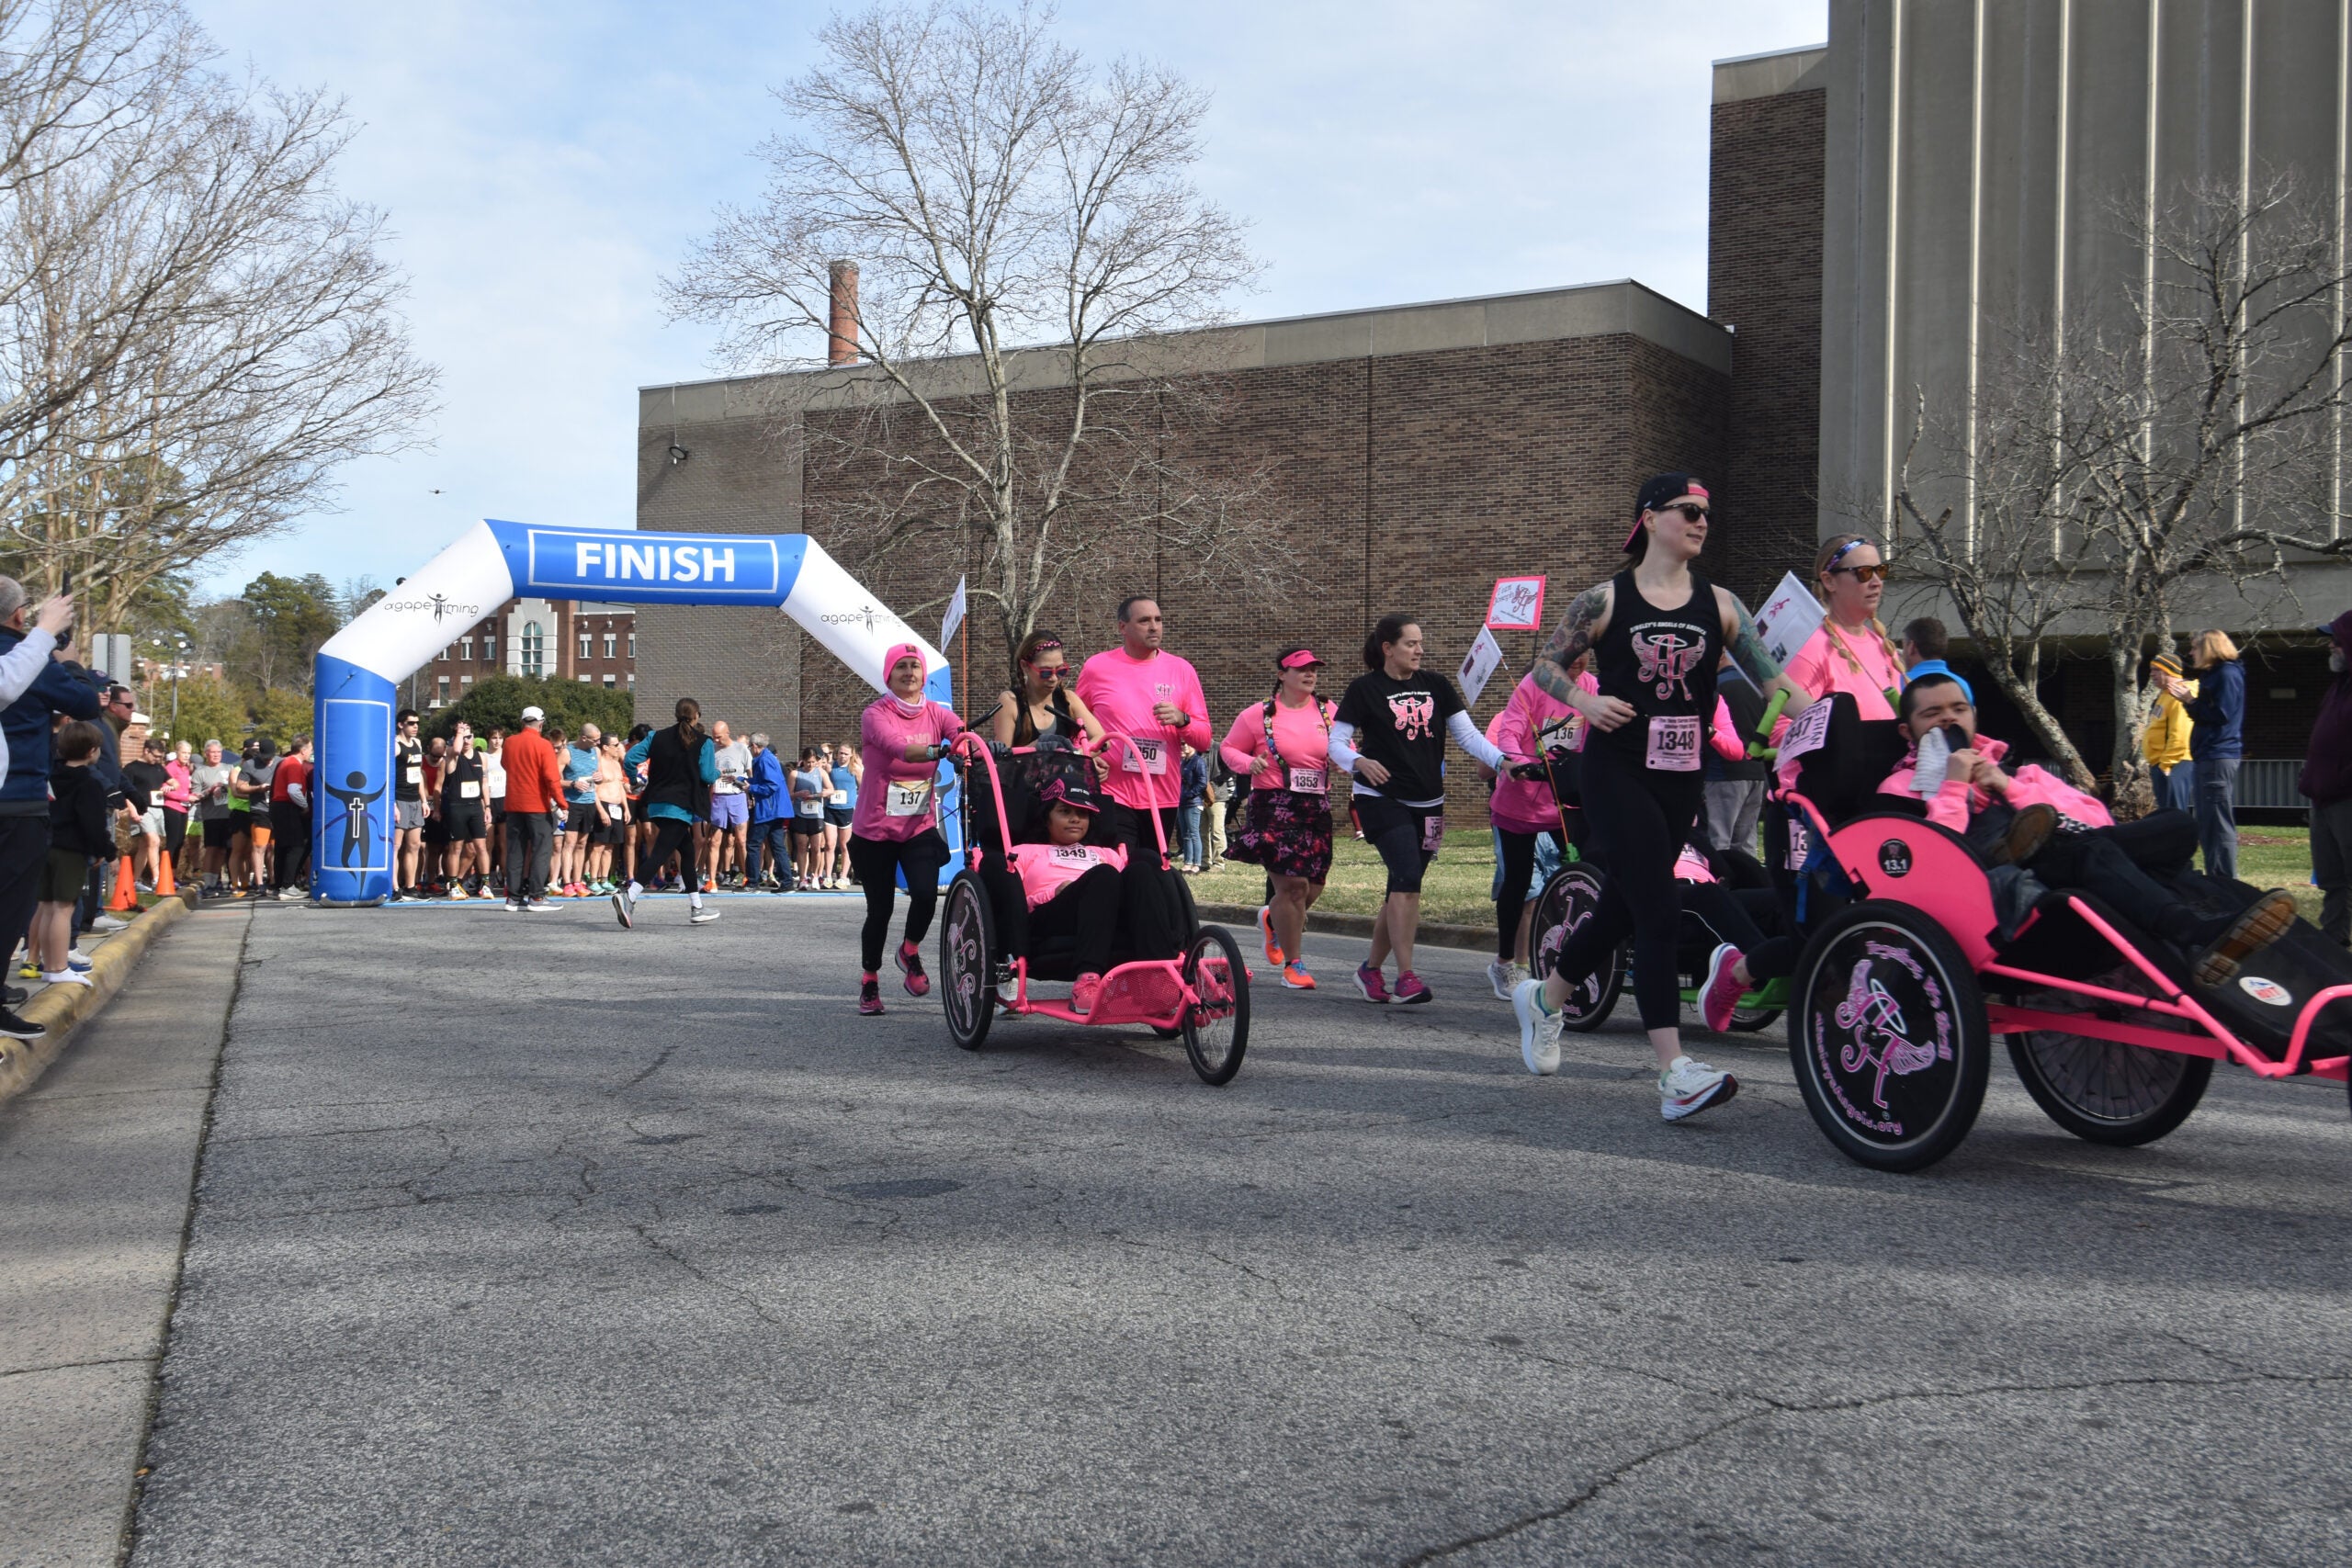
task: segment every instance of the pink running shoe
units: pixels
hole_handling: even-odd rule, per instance
[[[878,979],[874,975],[866,975],[862,979],[859,998],[858,1010],[861,1015],[873,1016],[882,1015],[886,1010],[879,995]]]
[[[1433,1000],[1433,993],[1415,973],[1408,971],[1401,973],[1394,993],[1394,1001],[1401,1005],[1424,1004]]]
[[[1091,1013],[1099,996],[1102,983],[1101,974],[1094,972],[1079,975],[1074,983],[1070,996],[1071,1011],[1080,1015],[1086,1015]]]
[[[1359,964],[1354,976],[1359,989],[1366,1000],[1377,1004],[1388,1004],[1391,1000],[1382,971],[1368,964]]]
[[[904,988],[909,995],[919,998],[927,995],[930,986],[918,949],[912,942],[902,942],[896,955],[897,965],[902,972]]]
[[[1722,1033],[1728,1029],[1739,998],[1745,989],[1734,976],[1743,955],[1740,950],[1729,944],[1720,944],[1713,950],[1700,997],[1700,1010],[1704,1025],[1712,1031]]]

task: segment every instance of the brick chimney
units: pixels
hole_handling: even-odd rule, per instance
[[[858,269],[855,262],[833,261],[830,267],[831,290],[830,310],[829,365],[837,366],[854,364],[858,358]]]

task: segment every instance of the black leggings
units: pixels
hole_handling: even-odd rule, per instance
[[[906,942],[919,945],[928,931],[937,902],[939,874],[951,852],[936,829],[928,829],[903,841],[865,839],[853,835],[849,841],[849,859],[862,884],[867,908],[861,933],[862,973],[878,973],[896,896],[899,874],[903,870],[910,904],[904,934]]]
[[[1703,778],[1700,773],[1678,773],[1653,771],[1620,756],[1613,744],[1589,746],[1582,767],[1583,800],[1591,841],[1607,874],[1597,911],[1570,938],[1558,959],[1557,973],[1573,983],[1596,971],[1629,931],[1633,934],[1636,1002],[1645,1030],[1677,1028],[1680,1010],[1677,935],[1682,900],[1673,869],[1681,846],[1690,839],[1703,806]]]
[[[1549,829],[1537,833],[1521,833],[1498,827],[1499,841],[1500,892],[1496,901],[1498,922],[1498,960],[1509,964],[1514,957],[1519,925],[1532,886],[1538,839],[1548,837],[1559,848],[1559,833]]]
[[[650,856],[639,864],[639,877],[657,875],[671,855],[682,852],[681,869],[690,888],[699,889],[698,874],[692,863],[691,847],[695,824],[690,821],[666,817],[654,818],[656,830]]]
[[[1442,814],[1442,807],[1415,807],[1382,796],[1358,793],[1352,797],[1356,816],[1366,839],[1381,858],[1387,871],[1386,893],[1420,893],[1424,872],[1435,852],[1423,850],[1427,821]]]
[[[1756,986],[1792,974],[1796,952],[1795,940],[1784,934],[1764,935],[1767,929],[1778,931],[1781,926],[1777,895],[1767,889],[1732,889],[1721,884],[1683,883],[1679,886],[1685,912],[1713,936],[1716,943],[1727,943],[1741,951]]]
[[[1028,905],[1023,883],[1014,873],[987,865],[981,873],[996,917],[1000,940],[1006,953],[1034,959],[1040,949],[1060,937],[1071,940],[1076,975],[1101,974],[1109,970],[1125,897],[1123,873],[1107,865],[1097,865],[1062,888],[1055,897],[1033,908]]]

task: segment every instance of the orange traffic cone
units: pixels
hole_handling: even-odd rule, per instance
[[[159,870],[155,891],[160,897],[170,897],[177,896],[171,856],[161,852],[159,848],[158,857]]]
[[[125,912],[138,908],[135,868],[132,857],[127,853],[121,856],[113,895],[107,905],[108,912]]]

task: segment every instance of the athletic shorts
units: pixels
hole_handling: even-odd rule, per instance
[[[594,837],[594,841],[611,847],[617,848],[626,842],[630,829],[626,804],[620,803],[600,803],[599,810],[602,816]],[[616,818],[609,807],[616,804],[622,807]]]
[[[253,847],[265,850],[271,842],[272,828],[268,819],[255,816],[250,824],[249,832]]]
[[[230,818],[225,816],[218,818],[202,819],[201,824],[203,846],[208,849],[228,850],[241,824]]]
[[[837,829],[849,829],[852,825],[854,815],[854,807],[828,806],[825,809],[824,819],[827,824]]]
[[[713,793],[709,797],[709,821],[713,827],[722,829],[744,826],[748,821],[747,797],[741,793],[729,794]]]
[[[74,904],[82,897],[88,879],[89,860],[79,852],[51,847],[40,879],[39,901],[54,904]]]
[[[587,834],[596,828],[601,819],[601,812],[594,803],[568,805],[567,814],[562,829],[566,834]]]
[[[489,820],[493,829],[503,828],[507,814],[503,797],[489,801]]]
[[[441,820],[446,824],[445,836],[448,842],[470,842],[487,838],[487,824],[480,801],[463,802],[445,809]]]
[[[791,819],[791,831],[797,837],[819,837],[826,825],[821,817],[796,817]]]
[[[422,799],[396,799],[393,804],[393,825],[396,830],[404,831],[421,829],[424,824],[424,810]]]
[[[160,805],[153,805],[140,816],[140,830],[144,836],[161,840],[165,835],[164,812]]]

